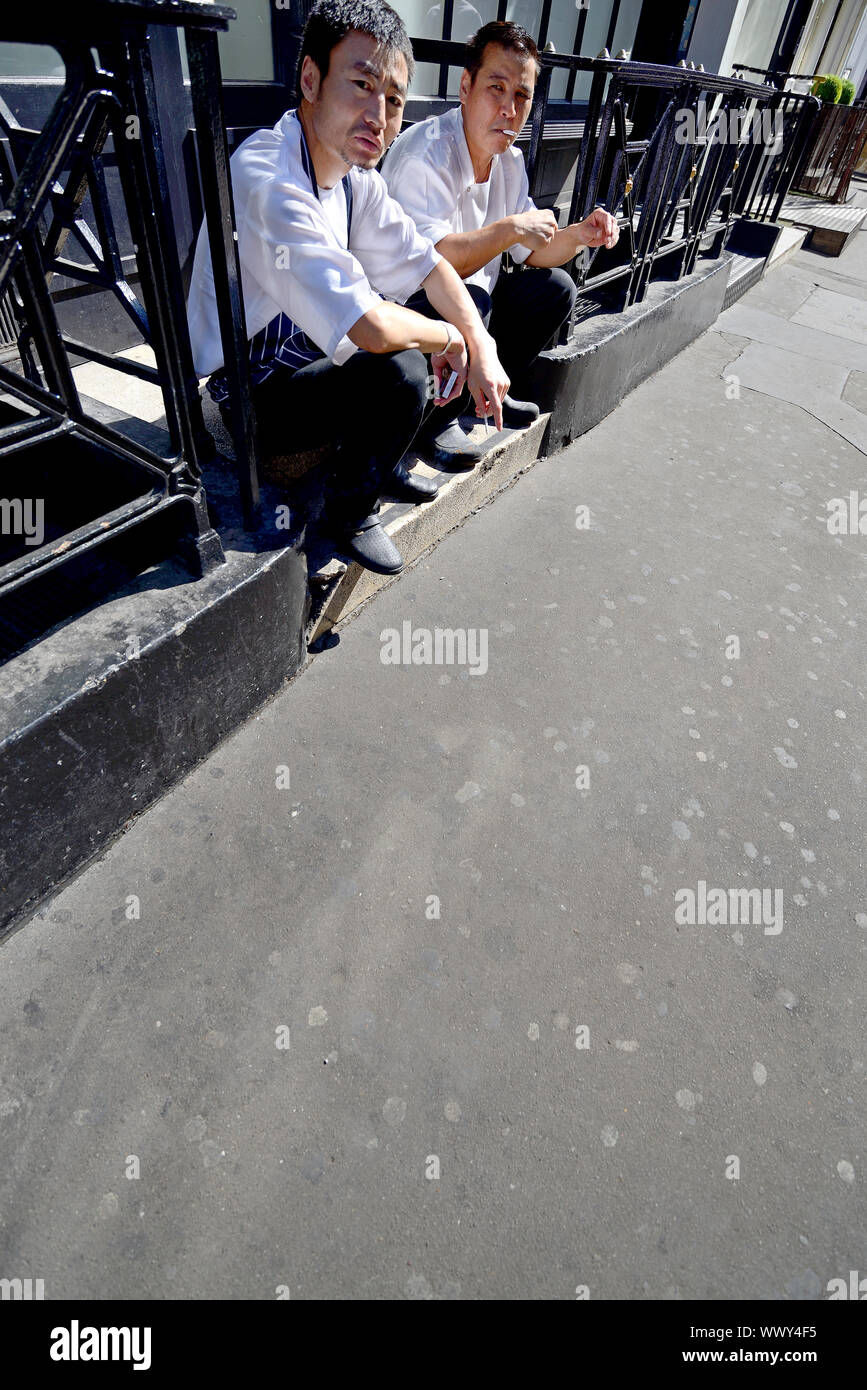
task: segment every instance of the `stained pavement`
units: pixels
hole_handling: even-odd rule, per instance
[[[867,1267],[864,818],[867,578],[864,537],[828,533],[829,499],[867,492],[867,236],[860,234],[838,262],[800,251],[585,438],[531,470],[362,611],[328,650],[0,949],[0,1276],[44,1278],[47,1298],[276,1298],[550,1299],[794,1299],[826,1297],[827,1281]],[[692,924],[676,920],[676,894],[700,885],[782,892],[782,931],[751,923]],[[486,629],[488,667],[383,664],[383,632]]]

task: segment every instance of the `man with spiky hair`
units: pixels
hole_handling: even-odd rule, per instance
[[[466,381],[480,415],[491,413],[501,428],[501,403],[510,383],[462,279],[391,197],[375,166],[398,131],[414,63],[404,22],[383,0],[319,0],[305,25],[298,67],[299,104],[271,128],[251,135],[232,156],[231,166],[255,408],[264,438],[281,452],[297,452],[329,442],[336,444],[338,464],[325,487],[323,525],[341,553],[380,573],[397,573],[404,560],[378,521],[381,494],[415,502],[431,500],[437,484],[411,475],[401,461],[419,426],[428,394],[427,352],[431,357],[437,404],[443,378],[456,373],[459,394]],[[208,240],[203,226],[196,248],[188,311],[196,367],[228,423],[230,416]],[[406,299],[420,289],[435,319],[404,307]]]
[[[582,246],[613,248],[620,234],[615,218],[599,207],[583,221],[559,230],[554,212],[537,209],[530,196],[523,156],[513,145],[529,115],[539,66],[538,50],[530,34],[517,23],[494,21],[481,27],[468,41],[460,88],[460,105],[405,130],[392,144],[382,169],[389,191],[463,278],[497,344],[500,358],[518,392],[527,386],[530,366],[572,309],[576,286],[562,268]],[[466,404],[466,395],[426,422],[440,464],[457,469],[473,467],[481,447],[470,440],[456,418]],[[502,415],[507,426],[527,425],[539,414],[536,404],[506,397]],[[499,275],[503,252],[522,268],[520,274]],[[408,306],[427,314],[427,305],[414,296]]]

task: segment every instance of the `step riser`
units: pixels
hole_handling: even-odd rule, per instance
[[[159,799],[249,717],[299,669],[304,653],[301,637],[307,601],[306,568],[298,552],[281,551],[269,566],[207,603],[205,587],[200,587],[201,607],[183,623],[151,640],[141,623],[141,654],[124,660],[125,633],[137,628],[135,617],[115,623],[114,661],[105,656],[99,675],[73,679],[72,672],[86,670],[86,656],[71,657],[69,641],[62,647],[70,666],[44,678],[46,693],[40,715],[0,742],[0,785],[7,789],[0,826],[0,936],[33,912],[43,898],[63,886],[103,851],[131,821]],[[141,882],[118,885],[117,908],[123,908],[126,894],[141,892]],[[109,616],[100,613],[95,623],[106,622],[106,648],[111,637]],[[152,595],[144,592],[139,606],[153,608]],[[92,640],[97,646],[94,619],[90,614]]]
[[[720,259],[709,262],[680,282],[652,281],[646,300],[619,313],[601,315],[580,326],[573,342],[541,354],[534,371],[531,397],[552,415],[546,449],[551,454],[587,432],[614,410],[623,398],[701,335],[714,323],[722,308],[729,277],[731,256],[726,252]]]
[[[469,513],[488,499],[538,458],[548,419],[543,415],[527,429],[513,434],[502,444],[494,446],[471,473],[449,475],[436,501],[407,509],[394,525],[388,523],[387,513],[383,518],[394,541],[406,562],[410,564],[464,520]],[[316,640],[349,616],[377,592],[401,576],[380,576],[351,563],[320,619],[311,640]]]

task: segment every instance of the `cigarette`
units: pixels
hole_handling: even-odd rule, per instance
[[[509,130],[504,128],[503,132],[508,136],[517,137],[518,131]]]

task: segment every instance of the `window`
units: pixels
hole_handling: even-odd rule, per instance
[[[453,0],[451,33],[445,33],[445,7],[442,0],[391,0],[406,24],[412,38],[450,38],[462,42],[484,24],[501,16],[524,27],[538,42],[546,12],[548,16],[545,38],[561,53],[573,53],[581,13],[573,0],[482,0]],[[592,0],[587,7],[583,40],[581,50],[584,56],[595,56],[607,43],[613,55],[622,47],[630,51],[634,40],[643,0]],[[439,73],[436,65],[419,63],[412,93],[417,96],[437,94]],[[553,75],[551,93],[556,99],[566,96],[567,74],[559,71]],[[590,85],[590,77],[578,76],[574,94],[576,99],[587,99]],[[453,99],[457,96],[459,73],[454,69],[449,76],[448,96]]]
[[[774,53],[782,25],[789,7],[789,0],[751,0],[735,45],[735,58],[738,63],[758,68],[767,68]]]
[[[444,32],[446,15],[443,0],[399,0],[393,6],[404,21],[411,37],[440,39],[450,38],[456,41],[464,41],[486,23],[497,18],[497,0],[453,0],[451,34]],[[418,64],[412,92],[416,95],[434,95],[438,89],[439,68],[431,64]],[[456,99],[460,74],[455,68],[449,75],[448,95]]]
[[[65,66],[57,50],[51,46],[26,43],[8,43],[0,43],[0,78],[34,77],[57,77],[62,79],[65,74]]]
[[[223,80],[274,81],[274,68],[270,5],[268,0],[226,0],[237,13],[237,19],[230,23],[228,31],[218,35],[220,63]],[[181,41],[181,61],[184,80],[188,82],[189,76],[185,44]]]

